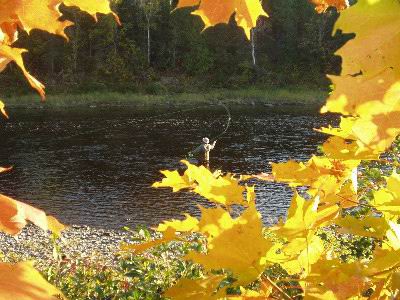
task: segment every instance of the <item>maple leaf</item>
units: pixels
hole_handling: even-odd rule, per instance
[[[192,187],[193,181],[192,183],[187,175],[187,174],[181,176],[178,171],[172,171],[164,170],[160,172],[166,177],[164,178],[163,178],[161,182],[157,182],[152,185],[152,187],[158,188],[167,187],[171,187],[173,190],[173,192],[177,192],[183,189],[189,188]]]
[[[311,272],[305,280],[308,284],[305,289],[305,295],[304,299],[333,299],[337,300],[354,299],[359,299],[366,286],[367,278],[364,274],[364,265],[358,262],[345,264],[337,260],[322,259],[311,267]]]
[[[336,7],[338,11],[339,10],[342,10],[347,8],[348,6],[348,0],[310,0],[311,4],[312,3],[317,7],[315,8],[317,12],[322,13],[326,11],[329,7]]]
[[[281,249],[288,257],[287,261],[281,263],[282,268],[283,268],[291,275],[300,274],[305,277],[310,271],[311,266],[318,261],[324,252],[325,251],[323,241],[317,236],[312,232],[310,232],[307,237],[301,238],[296,238],[292,240],[286,245]]]
[[[224,0],[220,1],[210,0],[179,0],[177,8],[197,6],[199,7],[191,14],[200,16],[204,23],[206,28],[221,23],[228,23],[232,15],[235,14],[235,19],[238,25],[243,28],[248,39],[250,39],[250,35],[251,29],[255,27],[259,16],[268,16],[263,9],[260,0]]]
[[[29,262],[21,262],[16,264],[4,263],[0,263],[0,299],[36,300],[53,300],[60,299],[65,299],[61,291],[54,287],[45,280],[43,278],[38,271],[33,268],[33,264]]]
[[[336,129],[328,128],[321,128],[321,132],[341,137],[345,139],[351,139],[356,141],[358,148],[357,154],[364,151],[371,153],[380,154],[389,148],[400,132],[400,82],[395,84],[385,93],[384,98],[380,101],[371,101],[361,104],[357,107],[357,111],[360,117],[356,118],[345,118],[341,120],[340,128]]]
[[[0,99],[0,112],[8,119],[9,117],[6,111],[5,110],[5,105]]]
[[[286,221],[279,224],[272,228],[273,231],[281,237],[290,241],[296,238],[304,238],[308,236],[310,230],[315,230],[316,228],[324,226],[328,221],[337,216],[338,212],[338,206],[334,205],[325,207],[318,209],[319,201],[319,197],[315,198],[315,200],[306,200],[295,191],[288,212],[288,216]]]
[[[23,49],[14,48],[0,43],[0,72],[5,69],[6,66],[12,61],[13,61],[19,66],[27,80],[34,89],[36,89],[43,99],[45,96],[44,85],[41,83],[27,71],[23,63],[22,54],[27,51]]]
[[[385,236],[387,231],[389,228],[388,222],[383,218],[372,216],[366,216],[360,219],[354,217],[349,215],[348,215],[343,218],[341,218],[334,220],[334,224],[338,225],[342,228],[338,232],[345,233],[349,233],[355,235],[369,237],[373,237],[381,239]]]
[[[348,160],[379,160],[379,154],[375,153],[369,149],[365,149],[361,150],[357,142],[347,140],[338,136],[332,136],[322,145],[322,149],[324,153],[327,157],[331,159]]]
[[[244,199],[243,194],[246,190],[251,195],[251,189],[240,185],[239,180],[234,178],[232,175],[228,174],[222,177],[218,171],[213,173],[210,170],[203,166],[195,166],[186,161],[182,161],[187,167],[187,169],[181,177],[177,171],[160,171],[166,177],[160,182],[153,183],[153,187],[159,188],[160,187],[171,187],[174,192],[178,191],[182,189],[189,188],[194,192],[202,196],[215,203],[227,206],[234,204],[247,205],[247,201]]]
[[[159,224],[156,230],[160,232],[164,232],[171,228],[176,231],[179,232],[189,232],[198,231],[198,225],[199,221],[195,218],[187,214],[185,214],[186,219],[182,220],[176,220],[174,219],[170,221],[164,221],[163,223]]]
[[[261,290],[260,291],[256,291],[248,289],[241,287],[240,288],[241,295],[240,296],[234,295],[225,297],[227,298],[225,299],[232,300],[262,300],[269,299],[269,298],[272,293],[273,288],[272,285],[262,282]]]
[[[13,167],[5,167],[7,168],[3,167],[0,167],[0,173],[7,172],[13,169]]]
[[[66,37],[64,29],[73,23],[66,21],[59,21],[61,14],[58,9],[59,5],[63,2],[67,5],[77,6],[85,10],[96,18],[96,13],[111,13],[110,6],[108,0],[31,0],[18,1],[8,0],[0,0],[0,73],[10,62],[14,61],[19,67],[32,87],[37,90],[44,101],[45,96],[44,85],[41,83],[26,70],[23,62],[22,55],[27,50],[12,47],[11,45],[18,39],[18,28],[29,32],[33,29],[39,29],[43,30]],[[114,15],[119,23],[118,18]]]
[[[354,31],[356,38],[350,41],[335,54],[343,57],[342,70],[342,77],[331,77],[335,88],[322,112],[328,111],[346,114],[357,114],[357,108],[360,104],[383,99],[386,92],[391,86],[400,80],[400,3],[396,0],[359,0],[355,5],[343,11],[335,27],[349,33]]]
[[[283,163],[272,164],[272,172],[276,181],[281,182],[289,183],[289,186],[309,186],[313,189],[323,191],[327,194],[329,189],[340,187],[342,183],[352,177],[352,172],[359,164],[361,160],[348,160],[344,161],[332,159],[322,156],[314,156],[306,163],[291,161]]]
[[[386,187],[374,192],[374,197],[372,203],[375,208],[383,212],[387,212],[394,215],[400,215],[400,175],[394,171],[391,176],[386,178],[387,185]]]
[[[262,234],[263,228],[260,214],[256,210],[255,204],[253,201],[240,217],[233,219],[228,212],[219,207],[209,209],[201,208],[202,216],[199,225],[199,232],[203,233],[207,238],[207,246],[208,250],[207,254],[203,254],[191,251],[185,258],[201,264],[208,270],[228,269],[232,271],[237,280],[235,284],[244,286],[256,280],[264,270],[267,263],[265,257],[272,243],[265,239]]]
[[[312,190],[308,192],[311,196],[319,196],[321,203],[326,204],[336,204],[343,208],[347,208],[357,206],[359,203],[356,190],[355,189],[355,183],[350,181],[337,188],[337,185],[332,185],[332,189],[327,188],[329,182],[325,183],[320,189],[316,190]]]
[[[193,280],[183,278],[179,280],[176,284],[167,290],[164,294],[164,296],[172,299],[179,300],[193,300],[191,299],[205,300],[220,299],[220,293],[217,292],[217,288],[225,276],[218,275],[214,275],[209,277]]]
[[[56,235],[60,235],[61,231],[66,228],[54,218],[46,215],[43,211],[24,203],[5,196],[0,194],[0,230],[9,234],[14,235],[20,232],[27,223],[29,221],[44,230],[49,230],[56,234]]]
[[[147,242],[136,244],[127,244],[125,243],[121,244],[121,250],[125,252],[135,252],[133,253],[138,254],[142,253],[147,250],[155,247],[172,241],[176,239],[177,239],[176,232],[173,228],[167,228],[163,233],[162,238],[158,239],[155,239]]]

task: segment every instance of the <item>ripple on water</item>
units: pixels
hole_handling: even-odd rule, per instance
[[[217,109],[199,112],[171,114],[163,117],[161,112],[136,112],[132,109],[119,107],[96,112],[92,110],[68,111],[58,114],[53,112],[16,110],[9,112],[14,116],[10,122],[4,122],[0,128],[1,144],[0,165],[14,165],[14,171],[0,177],[1,192],[39,207],[66,223],[99,227],[116,228],[123,226],[154,225],[163,220],[180,217],[185,211],[199,215],[197,204],[203,200],[189,193],[174,193],[164,189],[152,189],[150,184],[162,178],[158,170],[182,168],[178,162],[206,136],[215,137],[225,128],[226,122],[225,112]],[[213,154],[211,167],[238,174],[251,174],[270,171],[269,162],[284,161],[290,159],[305,160],[316,151],[316,145],[325,138],[313,129],[334,121],[333,117],[307,114],[277,114],[268,110],[237,111],[232,113],[232,123],[225,135],[221,137]],[[292,193],[285,185],[266,183],[257,183],[257,205],[266,224],[272,224],[285,215]]]

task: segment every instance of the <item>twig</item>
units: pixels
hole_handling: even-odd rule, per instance
[[[276,290],[282,295],[284,299],[289,300],[293,300],[285,291],[275,284],[276,283],[272,281],[269,277],[270,276],[263,276],[263,280],[264,279],[269,282],[268,283],[272,285],[272,287]]]

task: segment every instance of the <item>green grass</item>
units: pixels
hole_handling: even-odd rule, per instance
[[[223,101],[230,104],[245,105],[265,104],[278,105],[303,104],[316,105],[321,104],[328,94],[322,91],[302,88],[274,89],[264,89],[248,88],[246,89],[237,89],[233,90],[225,89],[212,90],[204,93],[184,93],[157,95],[134,93],[102,92],[93,92],[77,94],[51,94],[47,95],[46,107],[68,107],[98,105],[132,105],[137,106],[182,105],[188,105],[210,103],[215,103],[219,101]],[[35,94],[28,94],[30,95],[14,96],[3,99],[7,106],[25,106],[36,105],[40,102],[40,98]]]

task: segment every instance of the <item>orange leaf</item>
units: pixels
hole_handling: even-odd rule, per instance
[[[14,61],[21,69],[23,73],[32,87],[36,89],[39,93],[43,100],[45,96],[44,85],[31,75],[26,69],[23,62],[22,55],[27,50],[17,48],[13,48],[7,45],[0,44],[0,73],[4,69],[9,62]]]
[[[46,216],[45,212],[39,209],[33,207],[27,204],[21,202],[0,194],[0,230],[9,234],[14,235],[20,232],[27,223],[29,221],[44,230],[50,230],[57,234],[66,227],[54,219],[56,218]]]
[[[310,2],[314,4],[316,7],[316,11],[318,11],[320,13],[324,12],[330,7],[335,7],[339,10],[342,10],[348,7],[348,1],[344,0],[310,0]]]
[[[5,105],[1,100],[0,102],[0,112],[8,119],[9,117],[6,111],[5,110]]]
[[[7,172],[13,169],[13,167],[9,167],[3,168],[5,167],[0,167],[0,173]]]
[[[199,5],[198,9],[193,12],[192,14],[200,16],[205,24],[206,28],[221,23],[228,23],[231,17],[235,12],[235,19],[238,25],[244,29],[247,37],[250,39],[250,30],[256,26],[257,20],[259,16],[268,16],[263,9],[260,0],[226,0],[222,1],[208,0],[180,0],[178,3],[178,8],[182,7],[195,6]]]
[[[65,299],[61,291],[60,291],[45,280],[36,269],[35,270],[30,262],[22,262],[17,264],[4,263],[0,263],[0,299],[9,300],[48,300]]]

